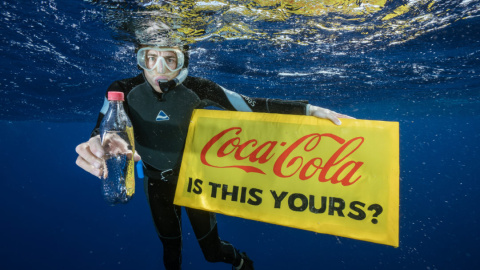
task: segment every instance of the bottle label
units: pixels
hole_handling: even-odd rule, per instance
[[[134,163],[133,161],[135,153],[133,129],[132,127],[127,126],[126,129],[129,141],[131,142],[132,148],[132,161],[128,163],[128,165],[126,177],[125,181],[126,187],[127,196],[132,196],[135,192],[135,182],[134,167]]]

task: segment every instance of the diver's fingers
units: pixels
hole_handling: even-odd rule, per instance
[[[141,160],[141,156],[136,153],[138,152],[135,152],[134,157],[134,161],[137,162]]]
[[[341,125],[341,122],[336,115],[338,114],[336,113],[327,109],[315,106],[313,106],[313,107],[311,110],[311,115],[319,118],[328,119],[337,125]]]
[[[136,162],[141,160],[142,158],[139,154],[138,155],[136,151],[134,156],[133,153],[133,152],[129,150],[127,153],[127,157],[128,159],[132,159],[132,155],[133,157],[133,161],[135,161]],[[122,153],[120,154],[124,154],[126,153]]]
[[[335,114],[329,114],[325,117],[330,120],[334,123],[334,124],[339,125],[343,124],[342,123]]]
[[[136,151],[135,154],[133,156],[134,161],[137,162],[141,160],[140,154],[139,156]],[[132,158],[132,151],[128,151],[127,154],[127,158],[130,159]]]
[[[339,118],[354,119],[353,117],[343,114],[338,113],[334,111],[316,106],[312,106],[310,110],[310,114],[313,116],[320,118],[328,119],[337,125],[341,125],[341,122]]]
[[[337,117],[339,118],[352,119],[356,119],[356,118],[343,114],[337,113]]]
[[[103,165],[104,167],[104,162],[102,158],[98,158],[97,156],[92,153],[89,142],[85,142],[80,144],[75,148],[75,149],[78,155],[79,155],[76,161],[76,164],[83,169],[88,172],[96,176],[100,175],[98,170],[102,171]]]
[[[117,151],[124,152],[128,151],[128,145],[126,141],[122,138],[116,134],[113,134],[115,135],[107,138],[104,143],[107,142],[108,142],[109,148],[115,149],[115,151]]]
[[[105,153],[104,154],[104,150],[102,146],[101,140],[99,135],[96,135],[98,136],[91,137],[87,143],[88,143],[88,148],[91,153],[95,155],[98,159],[102,159]]]
[[[100,178],[103,173],[103,169],[101,168],[97,168],[93,166],[80,156],[78,156],[76,161],[76,165],[93,175]]]

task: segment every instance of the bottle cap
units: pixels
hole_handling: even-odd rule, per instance
[[[109,92],[108,93],[108,100],[111,101],[124,101],[124,93],[122,92],[111,91]]]

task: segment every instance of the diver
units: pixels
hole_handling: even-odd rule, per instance
[[[134,156],[135,161],[142,160],[145,174],[144,185],[156,230],[164,249],[163,260],[166,270],[181,269],[182,255],[181,207],[173,204],[180,166],[189,123],[194,109],[214,106],[224,109],[251,112],[263,112],[304,115],[309,115],[329,119],[337,125],[342,124],[338,118],[351,118],[351,117],[303,102],[249,97],[235,93],[207,79],[188,76],[189,54],[189,47],[169,38],[164,38],[151,43],[143,42],[137,46],[136,50],[138,67],[144,72],[135,77],[113,82],[107,91],[122,91],[125,97],[125,108],[132,122],[135,136],[135,145],[138,153]],[[205,259],[210,262],[224,262],[232,265],[234,269],[254,270],[252,261],[244,252],[240,252],[233,245],[219,238],[215,213],[194,209],[185,209]],[[103,153],[99,133],[99,125],[109,105],[106,101],[99,114],[98,120],[89,140],[80,144],[75,148],[78,155],[76,165],[99,178],[103,173]]]

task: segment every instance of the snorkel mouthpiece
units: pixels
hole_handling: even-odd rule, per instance
[[[165,80],[161,80],[161,79],[157,81],[157,82],[159,86],[162,91],[163,92],[167,92],[172,88],[176,86],[176,84],[174,80],[167,81]]]
[[[184,68],[185,69],[182,69],[177,77],[172,80],[168,81],[164,80],[161,79],[157,80],[157,82],[160,88],[163,92],[167,92],[171,89],[174,88],[182,83],[186,78],[188,74],[188,69]]]

